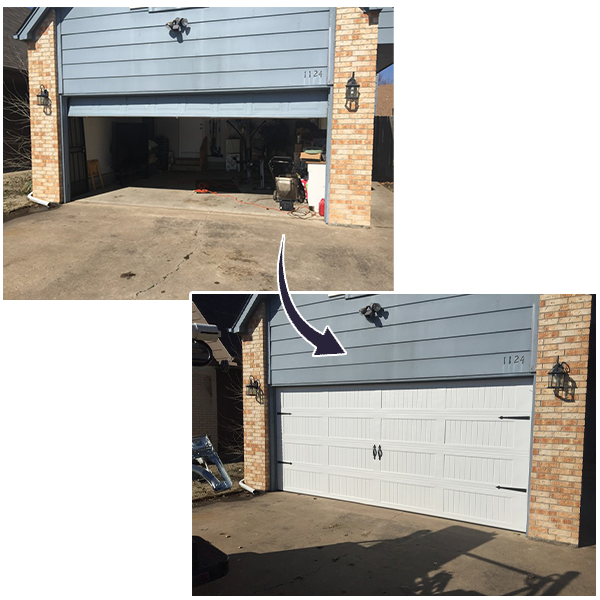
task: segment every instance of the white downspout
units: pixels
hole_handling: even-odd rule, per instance
[[[49,209],[55,206],[58,206],[58,204],[53,202],[50,202],[34,197],[32,192],[27,197],[29,200],[37,203],[44,206]]]
[[[254,494],[256,490],[244,483],[244,479],[243,479],[239,481],[240,488],[241,487],[245,490],[253,494]]]

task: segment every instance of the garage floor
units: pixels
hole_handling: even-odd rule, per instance
[[[96,201],[97,197],[76,201],[52,210],[38,211],[4,223],[4,299],[188,299],[190,291],[277,291],[276,266],[282,234],[286,234],[286,270],[288,285],[292,291],[355,290],[393,290],[393,193],[374,183],[372,228],[365,229],[328,226],[320,219],[305,220],[275,213],[275,218],[265,217],[266,211],[248,213],[214,212],[191,209],[185,204],[185,197],[193,204],[207,200],[192,200],[188,189],[180,201],[173,200],[172,206],[143,204],[144,194],[125,188],[119,191],[126,196],[117,203]]]
[[[574,548],[533,541],[518,533],[393,510],[282,492],[256,496],[231,496],[204,504],[192,511],[193,534],[201,536],[229,555],[229,575],[195,589],[194,595],[377,595],[595,595],[595,547]]]
[[[289,214],[279,210],[279,203],[274,201],[272,189],[268,186],[261,191],[258,183],[239,183],[239,175],[222,171],[205,172],[201,173],[182,171],[165,171],[146,179],[140,179],[125,187],[115,184],[93,191],[78,199],[77,202],[107,204],[120,206],[159,207],[184,209],[212,213],[265,215],[276,218],[290,218]],[[218,185],[210,186],[212,193],[195,193],[197,182],[220,183],[230,183],[233,179],[240,191],[219,191]],[[298,203],[299,213],[304,213],[307,203]],[[310,218],[324,220],[316,215]]]

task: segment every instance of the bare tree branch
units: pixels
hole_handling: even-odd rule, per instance
[[[31,151],[29,89],[29,80],[26,60],[11,49],[13,61],[17,66],[18,71],[23,80],[25,87],[25,95],[19,92],[13,81],[4,81],[3,90],[3,103],[4,127],[3,140],[4,144],[3,167],[14,170],[26,170],[31,168]]]

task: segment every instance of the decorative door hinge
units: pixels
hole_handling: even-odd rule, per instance
[[[499,419],[504,419],[523,420],[529,420],[532,418],[529,416],[500,416]]]
[[[524,493],[527,492],[527,489],[525,488],[507,487],[498,485],[496,487],[497,489],[501,489],[513,491],[522,492]]]

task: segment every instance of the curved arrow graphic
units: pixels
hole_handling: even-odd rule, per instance
[[[301,316],[293,302],[288,290],[284,264],[284,255],[285,235],[282,235],[278,264],[278,281],[279,291],[283,306],[289,321],[301,337],[310,343],[315,349],[312,356],[328,356],[347,355],[346,351],[327,325],[322,333],[313,327],[306,321]]]

